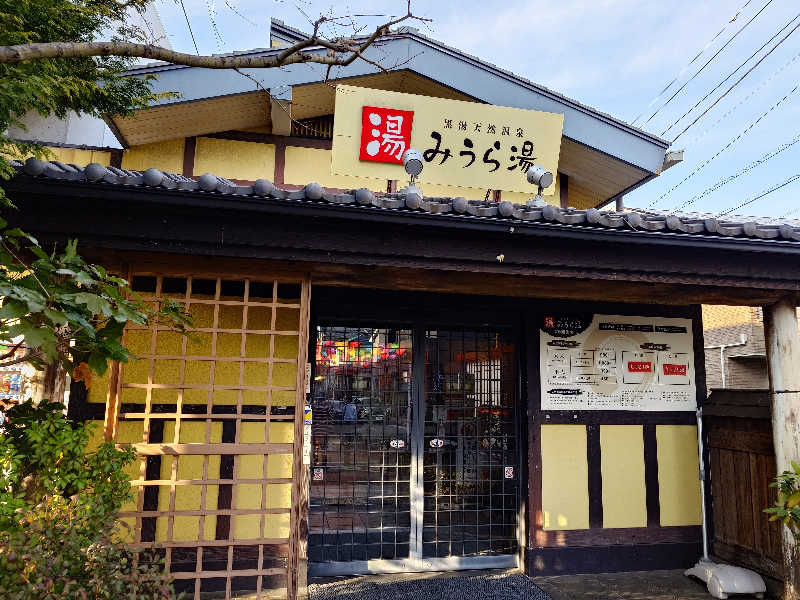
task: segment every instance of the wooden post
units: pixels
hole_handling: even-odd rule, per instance
[[[566,174],[558,173],[557,175],[559,178],[559,189],[560,195],[559,199],[561,208],[565,209],[569,207],[569,178]]]
[[[800,340],[795,302],[785,299],[764,308],[765,340],[769,379],[773,436],[778,474],[791,468],[791,460],[800,462]],[[794,536],[786,526],[782,528],[782,542],[784,573],[784,600],[800,600],[800,562]]]
[[[307,276],[301,283],[301,295],[296,387],[296,397],[293,452],[293,484],[290,520],[289,552],[287,578],[287,592],[288,600],[302,600],[308,597],[307,588],[307,543],[308,531],[307,527],[310,478],[309,467],[303,460],[304,444],[304,409],[307,398],[306,391],[306,365],[308,358],[310,315],[311,281]]]

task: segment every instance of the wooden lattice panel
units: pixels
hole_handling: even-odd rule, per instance
[[[132,543],[161,550],[178,588],[194,594],[196,599],[206,592],[224,592],[226,598],[234,597],[237,590],[256,592],[256,598],[295,594],[289,583],[297,580],[290,554],[298,545],[289,535],[297,520],[290,510],[299,493],[293,474],[299,454],[295,446],[296,406],[302,407],[304,366],[308,339],[309,282],[246,279],[230,280],[223,277],[169,277],[147,273],[134,273],[133,287],[147,303],[157,304],[167,297],[185,304],[193,316],[194,327],[187,337],[162,326],[130,327],[125,331],[125,344],[139,359],[122,365],[108,377],[112,390],[106,416],[106,432],[120,443],[131,443],[141,457],[130,471],[135,500],[122,508],[119,519],[128,525]]]

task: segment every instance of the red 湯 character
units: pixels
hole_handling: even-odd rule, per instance
[[[360,160],[365,161],[382,162],[396,164],[402,164],[402,155],[411,145],[411,136],[414,111],[407,111],[392,109],[364,106],[362,110],[362,133],[360,151]]]

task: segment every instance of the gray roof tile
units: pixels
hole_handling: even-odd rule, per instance
[[[760,240],[778,240],[796,242],[800,250],[800,220],[697,213],[672,213],[631,208],[623,212],[562,208],[531,201],[523,205],[504,201],[500,202],[468,200],[462,197],[422,197],[419,188],[407,188],[394,193],[377,194],[365,188],[340,192],[330,191],[313,182],[298,190],[281,189],[265,179],[259,179],[252,185],[239,185],[225,178],[206,173],[195,180],[182,175],[151,169],[142,172],[103,166],[95,163],[82,167],[54,161],[49,162],[31,158],[24,162],[11,161],[20,178],[43,179],[55,182],[81,181],[96,185],[135,186],[178,191],[194,194],[213,194],[221,197],[238,196],[266,197],[293,202],[297,201],[352,206],[364,210],[379,209],[439,215],[443,218],[471,219],[478,218],[519,222],[549,222],[571,227],[625,229],[645,232],[671,232],[696,236],[713,236],[721,238],[750,238]]]

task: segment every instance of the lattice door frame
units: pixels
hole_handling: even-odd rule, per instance
[[[142,299],[155,302],[165,297],[211,309],[210,327],[196,327],[194,332],[210,337],[211,351],[207,356],[193,356],[186,336],[180,340],[180,351],[170,354],[156,352],[160,335],[169,329],[155,325],[145,328],[133,327],[125,331],[125,344],[137,330],[139,337],[150,335],[149,350],[140,359],[148,362],[147,383],[127,383],[124,371],[131,365],[111,364],[104,425],[104,438],[127,443],[134,439],[121,440],[122,424],[141,421],[141,438],[132,444],[139,456],[138,477],[132,481],[136,499],[135,509],[121,512],[120,518],[132,522],[135,545],[162,548],[168,569],[172,566],[177,549],[195,551],[195,570],[172,572],[176,580],[194,580],[193,598],[200,598],[204,580],[225,580],[225,598],[233,598],[234,578],[254,578],[256,598],[271,597],[263,582],[269,578],[285,577],[285,595],[292,600],[305,592],[305,534],[308,470],[302,459],[303,429],[311,286],[310,277],[304,273],[254,275],[213,272],[191,273],[166,267],[162,269],[130,269],[129,277],[154,277],[156,287]],[[187,364],[195,359],[209,362],[209,382],[202,385],[189,385],[185,380]],[[238,384],[222,386],[214,385],[218,363],[239,363]],[[173,412],[154,412],[153,390],[178,390]],[[205,412],[185,412],[184,392],[208,389]],[[170,384],[155,383],[157,361],[178,362],[177,382]],[[259,536],[249,539],[235,539],[236,520],[257,516]],[[197,519],[197,540],[174,540],[176,520]],[[201,488],[197,510],[176,509],[178,490],[190,492],[193,485]],[[260,506],[239,508],[236,495],[247,486],[260,487]],[[287,536],[265,537],[265,522],[273,514],[288,522]],[[224,568],[205,568],[203,553],[216,548],[228,548]],[[241,336],[239,353],[224,357],[218,354],[218,341],[221,336]],[[182,441],[182,423],[206,423],[201,443]],[[272,486],[290,486],[290,506],[269,507]],[[225,412],[215,411],[214,392],[222,387],[236,395],[236,404],[229,404]],[[144,390],[144,410],[126,411],[125,392],[132,389]],[[164,540],[143,540],[143,524],[146,519],[160,520]],[[276,339],[296,339],[296,358],[289,359],[276,356]],[[272,399],[275,392],[294,395],[294,411],[276,412]],[[259,357],[249,356],[248,335],[268,340],[268,355]],[[269,477],[271,456],[291,464],[291,477]],[[220,311],[241,308],[241,327],[221,327]],[[182,462],[195,461],[203,456],[201,478],[181,478]],[[275,365],[282,365],[283,372],[293,366],[296,372],[292,386],[274,384]],[[266,385],[245,385],[245,369],[265,367]],[[238,567],[234,555],[244,548],[257,551],[255,567]],[[281,423],[293,433],[291,441],[270,442],[272,423]],[[255,310],[270,314],[268,328],[249,328],[248,312]],[[209,491],[215,490],[218,502],[224,488],[230,489],[229,508],[208,508]],[[281,330],[276,322],[280,311],[297,311],[297,327]],[[226,539],[206,538],[207,520],[216,522],[218,538],[220,521],[228,521]],[[259,421],[264,423],[263,441],[242,442],[242,429],[253,430]],[[243,400],[246,393],[264,394],[265,404],[253,412]],[[165,292],[164,281],[186,280],[183,296]],[[224,287],[229,281],[242,285],[241,299],[225,299]],[[145,510],[145,496],[152,487],[160,490],[156,510]],[[194,282],[214,282],[213,295],[193,293]],[[172,440],[151,441],[155,423],[172,434]],[[214,478],[209,472],[212,464],[229,463],[233,473],[224,477],[221,469]],[[251,470],[255,462],[261,462],[261,476],[239,477],[244,465]],[[287,301],[278,294],[283,286],[298,290],[297,298]],[[168,464],[154,480],[152,464],[163,459]],[[223,441],[215,431],[234,429],[232,441]],[[250,293],[256,283],[261,286],[261,300],[254,300]],[[264,298],[265,285],[271,286],[271,297]],[[264,565],[285,561],[285,567]]]

